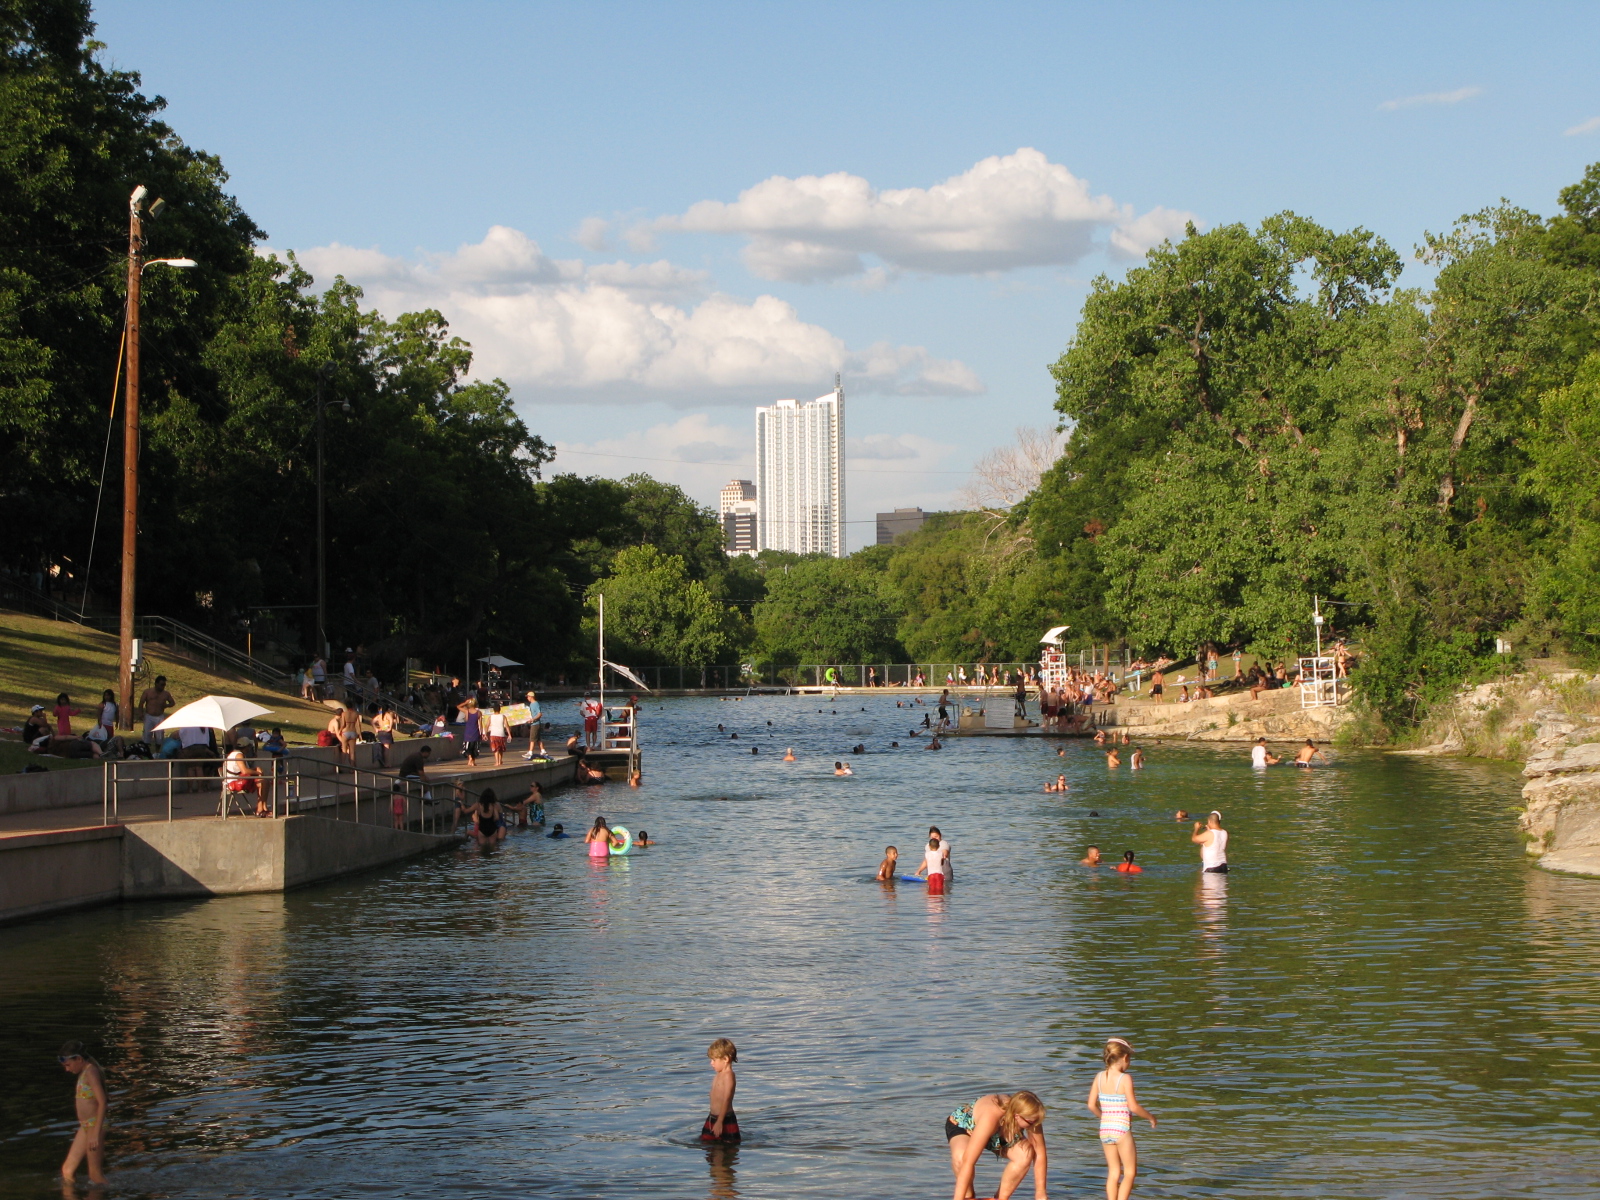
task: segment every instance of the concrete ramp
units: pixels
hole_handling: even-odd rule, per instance
[[[256,892],[276,892],[368,869],[457,843],[456,838],[301,815],[278,820],[239,819],[141,823],[124,827],[122,866],[122,897],[128,899],[167,896],[223,895]]]

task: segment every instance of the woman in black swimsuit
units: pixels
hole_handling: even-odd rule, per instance
[[[480,795],[471,812],[473,823],[469,828],[480,846],[492,845],[505,837],[506,833],[501,815],[500,806],[493,791],[486,788]]]

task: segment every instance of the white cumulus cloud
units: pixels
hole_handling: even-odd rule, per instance
[[[1565,130],[1563,136],[1577,136],[1600,131],[1600,115],[1581,122]]]
[[[593,263],[549,258],[532,239],[514,229],[496,225],[480,243],[461,246],[454,252],[407,259],[335,243],[298,252],[299,261],[324,285],[337,274],[364,288],[367,300],[390,317],[419,308],[438,308],[474,349],[476,374],[506,378],[526,401],[662,401],[681,404],[741,403],[824,388],[839,371],[850,390],[899,395],[974,395],[985,389],[973,371],[961,362],[937,358],[924,347],[878,343],[854,350],[831,331],[803,320],[790,303],[766,294],[751,300],[712,291],[706,274],[665,261]]]
[[[749,239],[742,254],[747,267],[758,277],[801,282],[838,279],[867,273],[869,255],[889,270],[947,274],[977,274],[1075,262],[1096,250],[1098,235],[1108,231],[1115,250],[1137,255],[1197,218],[1161,207],[1141,216],[1108,196],[1092,194],[1087,183],[1034,148],[1021,148],[1011,155],[987,157],[963,173],[928,188],[877,190],[864,178],[844,172],[794,178],[774,176],[742,192],[736,202],[700,201],[681,214],[659,218],[631,231],[632,244],[643,246],[661,232],[697,232],[741,235]]]
[[[1467,86],[1450,91],[1426,93],[1393,99],[1382,102],[1378,107],[1380,111],[1390,111],[1422,105],[1449,105],[1459,103],[1482,94],[1483,90],[1480,86]]]

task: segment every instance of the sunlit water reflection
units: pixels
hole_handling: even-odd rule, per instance
[[[1597,1075],[1600,882],[1546,875],[1525,864],[1509,812],[1521,781],[1506,767],[1342,753],[1327,770],[1251,772],[1241,747],[1151,746],[1145,772],[1109,771],[1091,745],[969,739],[928,753],[891,698],[823,705],[808,700],[672,701],[646,711],[647,786],[564,793],[548,809],[577,832],[598,812],[661,839],[640,856],[592,866],[580,843],[517,833],[497,851],[448,853],[290,895],[115,907],[0,930],[0,1196],[59,1195],[49,1180],[69,1138],[70,1084],[52,1056],[66,1036],[86,1036],[103,1049],[115,1098],[111,1152],[118,1195],[179,1197],[530,1196],[774,1197],[948,1194],[943,1115],[987,1089],[1030,1086],[1046,1098],[1054,1195],[1099,1194],[1104,1162],[1082,1102],[1107,1033],[1134,1041],[1141,1098],[1162,1118],[1159,1133],[1140,1128],[1141,1196],[1314,1197],[1591,1197],[1600,1186]],[[693,1141],[706,1111],[706,1044],[719,1035],[738,1042],[742,1148],[709,1154]],[[930,822],[954,841],[957,879],[947,897],[871,881],[885,844],[912,860]],[[1203,878],[1176,807],[1225,812],[1234,873]],[[1147,871],[1135,879],[1076,865],[1091,840],[1114,857],[1133,847]],[[854,778],[834,779],[831,763],[859,741]],[[1061,769],[1074,789],[1063,798],[1040,790]]]

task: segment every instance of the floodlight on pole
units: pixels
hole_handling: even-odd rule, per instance
[[[155,265],[164,265],[181,269],[193,268],[199,265],[197,261],[189,258],[165,258],[149,260],[142,264],[141,271]]]

